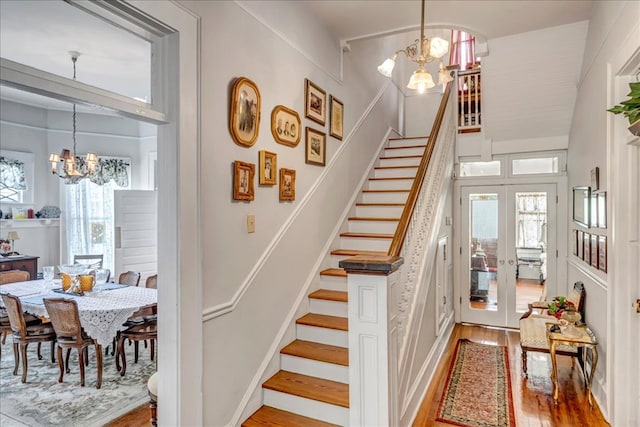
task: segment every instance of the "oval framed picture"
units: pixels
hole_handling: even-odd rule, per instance
[[[282,105],[278,105],[272,110],[271,117],[271,131],[275,141],[281,144],[293,147],[297,146],[301,138],[301,121],[297,112]]]
[[[240,145],[248,147],[252,146],[256,141],[258,136],[260,117],[260,109],[261,101],[259,91],[255,83],[245,77],[241,77],[236,80],[233,86],[231,100],[230,125],[230,132],[235,142]]]

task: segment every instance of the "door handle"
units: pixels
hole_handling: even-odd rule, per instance
[[[503,260],[499,260],[499,264],[502,265],[506,264],[505,263],[505,261]]]
[[[515,260],[511,259],[508,261],[509,265],[514,265],[514,261]]]

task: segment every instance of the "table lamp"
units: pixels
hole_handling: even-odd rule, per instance
[[[14,241],[20,239],[18,233],[15,231],[9,231],[7,235],[7,240],[10,240],[11,242],[11,251],[15,252],[15,250]]]

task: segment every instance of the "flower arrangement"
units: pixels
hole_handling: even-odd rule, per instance
[[[576,307],[574,303],[569,300],[564,296],[556,296],[548,305],[548,314],[560,319],[564,311],[576,311]]]

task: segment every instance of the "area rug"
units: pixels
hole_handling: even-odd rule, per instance
[[[102,385],[100,389],[95,388],[97,376],[94,349],[90,348],[90,363],[85,369],[85,387],[81,387],[77,356],[77,351],[73,350],[70,365],[71,372],[64,375],[63,383],[58,383],[59,368],[57,362],[52,365],[49,351],[50,345],[46,342],[42,347],[43,360],[37,360],[35,343],[28,346],[28,368],[27,383],[21,384],[22,369],[20,365],[17,376],[12,375],[14,365],[12,345],[10,336],[2,347],[2,357],[0,361],[0,426],[5,427],[44,426],[80,426],[85,427],[102,426],[124,414],[148,402],[147,380],[156,370],[156,362],[150,360],[149,348],[145,349],[144,344],[140,342],[140,355],[138,363],[133,363],[133,346],[126,345],[127,372],[122,378],[116,369],[114,356],[104,356]]]
[[[448,375],[447,381],[437,415],[437,421],[460,426],[479,427],[516,427],[509,370],[508,353],[507,347],[479,344],[464,339],[458,341]]]

